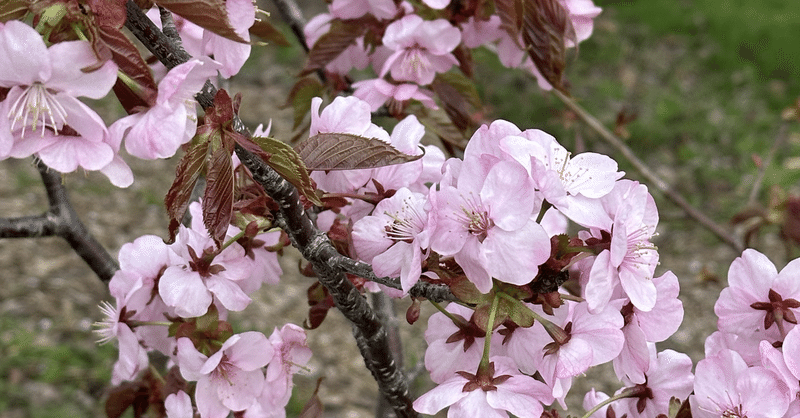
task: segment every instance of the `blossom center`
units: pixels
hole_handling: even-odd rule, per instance
[[[425,219],[422,215],[411,202],[405,200],[404,204],[399,211],[394,213],[385,212],[385,214],[391,218],[392,222],[384,227],[387,237],[396,242],[401,241],[411,243],[416,236],[424,229],[425,223]]]
[[[50,91],[41,83],[35,82],[26,88],[10,107],[7,116],[11,121],[11,130],[13,131],[17,125],[17,123],[21,123],[22,129],[22,136],[24,136],[26,128],[29,124],[34,132],[41,124],[41,135],[44,136],[45,128],[49,128],[56,134],[58,134],[59,129],[65,125],[67,113],[63,106],[56,99],[54,93]]]

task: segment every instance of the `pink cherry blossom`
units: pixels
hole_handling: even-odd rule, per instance
[[[191,398],[183,391],[177,391],[179,392],[168,395],[164,402],[164,407],[168,418],[193,418],[194,414],[194,411],[192,407]]]
[[[715,312],[719,318],[718,325],[721,331],[745,335],[758,331],[766,331],[769,340],[781,339],[797,322],[796,315],[800,313],[800,259],[792,260],[780,273],[766,256],[753,249],[746,249],[741,256],[733,261],[728,273],[729,287],[723,289],[715,305]]]
[[[393,196],[378,203],[372,215],[361,219],[354,224],[352,234],[353,244],[359,258],[371,264],[376,275],[383,277],[400,277],[402,289],[405,294],[419,280],[423,258],[423,249],[427,249],[431,231],[426,229],[428,216],[424,207],[427,201],[423,195],[412,192],[406,188],[401,188]]]
[[[355,89],[353,95],[369,103],[372,112],[376,111],[390,99],[396,102],[403,103],[413,99],[418,101],[428,108],[435,109],[439,107],[434,103],[432,92],[420,88],[418,85],[405,83],[401,84],[393,84],[381,78],[358,81],[351,86]]]
[[[262,368],[272,359],[273,347],[265,335],[252,331],[233,335],[225,341],[218,351],[209,356],[199,352],[189,338],[179,338],[177,344],[177,363],[184,378],[190,381],[197,381],[195,396],[198,410],[202,418],[221,418],[227,416],[230,411],[242,411],[252,406],[264,386],[265,378]]]
[[[425,353],[425,366],[434,382],[441,383],[452,378],[458,370],[477,370],[483,351],[485,334],[473,323],[468,322],[472,316],[473,310],[455,303],[447,304],[446,310],[464,321],[459,328],[450,318],[441,313],[436,313],[430,316],[424,336],[428,346]],[[502,338],[491,338],[492,354],[500,351]]]
[[[196,102],[194,96],[202,87],[206,80],[215,75],[220,65],[208,59],[193,59],[171,69],[165,78],[160,82],[155,106],[143,112],[132,114],[117,121],[110,128],[112,137],[125,138],[125,149],[132,155],[145,159],[169,158],[175,154],[180,146],[190,140],[194,136],[197,126]]]
[[[679,287],[678,278],[671,272],[667,272],[663,275],[653,279],[657,291],[656,304],[650,311],[642,311],[629,302],[622,308],[622,313],[626,323],[622,330],[625,335],[625,344],[621,353],[613,362],[615,372],[620,379],[625,378],[634,383],[644,383],[649,366],[648,342],[657,342],[664,341],[677,331],[683,319],[684,312],[682,302],[678,299]]]
[[[99,306],[105,317],[103,321],[95,324],[98,328],[94,331],[100,336],[100,344],[116,339],[118,343],[119,357],[114,365],[112,375],[112,383],[116,385],[127,380],[132,380],[142,371],[147,368],[149,363],[146,351],[141,345],[133,331],[127,322],[136,311],[127,307],[128,299],[116,298],[116,305],[105,302]],[[140,278],[137,285],[141,286]],[[125,296],[131,297],[132,292]]]
[[[603,240],[601,231],[611,232],[611,243],[605,242],[609,249],[601,251],[595,259],[588,276],[582,275],[584,296],[589,304],[590,310],[595,310],[608,303],[616,286],[620,286],[635,307],[642,311],[649,311],[655,306],[657,291],[652,279],[655,268],[658,263],[658,254],[655,247],[650,241],[655,232],[658,219],[658,215],[654,200],[644,185],[628,180],[619,180],[611,193],[600,199],[608,219],[613,219],[612,223],[601,222],[592,226],[593,237]]]
[[[363,16],[366,14],[370,14],[376,18],[382,20],[392,19],[398,12],[398,8],[393,0],[333,0],[330,4],[330,12],[333,17],[341,19],[355,19]]]
[[[617,411],[627,409],[628,416],[634,418],[649,418],[668,413],[670,398],[675,397],[682,400],[687,398],[693,389],[694,377],[692,373],[692,362],[688,355],[670,350],[665,350],[656,354],[655,344],[649,344],[650,358],[650,367],[646,375],[645,382],[638,384],[627,389],[639,393],[639,397],[627,398],[618,401]],[[622,380],[628,384],[633,383]]]
[[[97,58],[88,42],[84,41],[61,42],[47,47],[37,31],[21,22],[12,20],[0,25],[0,81],[0,87],[11,88],[0,105],[0,158],[25,158],[35,154],[48,166],[61,172],[71,172],[81,167],[87,170],[101,170],[112,162],[116,154],[109,142],[108,130],[99,116],[75,97],[102,98],[108,93],[116,80],[117,65],[109,61],[90,73],[81,70],[97,64]],[[114,184],[125,185],[125,180],[113,176]]]
[[[553,400],[546,385],[528,376],[520,374],[512,360],[506,357],[496,356],[491,358],[493,375],[484,380],[466,372],[457,373],[430,391],[419,397],[413,404],[416,411],[432,415],[449,406],[448,417],[455,418],[488,417],[507,418],[509,412],[520,418],[540,418],[543,411],[543,404],[550,404]]]
[[[292,378],[311,358],[312,354],[306,343],[306,333],[302,328],[292,324],[286,324],[279,330],[275,328],[269,339],[274,349],[272,358],[267,366],[266,381],[264,387],[255,404],[245,412],[245,418],[258,417],[280,417],[285,416],[285,408],[291,396],[293,387]]]
[[[717,418],[721,416],[757,418],[781,417],[787,411],[790,401],[790,396],[788,388],[781,378],[773,372],[760,366],[748,367],[739,354],[730,350],[723,350],[711,357],[707,357],[698,363],[695,371],[694,394],[690,398],[693,418]]]
[[[205,314],[212,301],[218,301],[224,308],[235,311],[242,311],[251,300],[237,282],[250,277],[249,264],[245,259],[245,253],[243,248],[234,243],[210,260],[208,255],[216,249],[213,240],[206,235],[181,226],[175,241],[169,248],[182,260],[179,264],[169,266],[164,272],[159,281],[159,294],[167,305],[174,308],[177,315],[184,317],[197,317]]]
[[[249,28],[255,23],[256,7],[252,0],[227,0],[225,4],[228,20],[238,36],[248,42],[244,43],[238,42],[216,34],[208,30],[204,30],[202,44],[203,52],[220,64],[219,73],[224,78],[229,78],[238,73],[250,55],[251,50]]]
[[[537,275],[538,267],[551,255],[549,238],[542,227],[532,217],[535,201],[534,191],[524,167],[513,161],[502,161],[492,166],[485,177],[464,170],[473,166],[463,167],[458,179],[458,187],[441,186],[439,190],[431,190],[431,227],[435,229],[432,235],[431,248],[443,256],[453,256],[472,283],[482,292],[488,292],[492,286],[492,277],[504,282],[521,285],[529,283]]]
[[[611,306],[595,314],[590,313],[586,303],[569,302],[554,310],[554,316],[547,316],[537,305],[531,308],[563,330],[562,340],[556,342],[553,336],[548,333],[543,325],[538,321],[530,328],[516,328],[507,343],[507,354],[516,361],[521,371],[529,374],[538,371],[546,382],[553,390],[553,396],[562,403],[573,377],[585,372],[590,367],[607,362],[618,356],[623,346],[623,335],[622,331],[623,319],[619,312]]]
[[[380,73],[380,78],[391,71],[392,77],[398,81],[409,81],[422,85],[429,85],[433,80],[436,73],[445,72],[458,63],[456,59],[451,53],[461,41],[460,31],[443,18],[432,21],[426,21],[416,15],[410,14],[392,23],[386,28],[383,39],[383,45],[394,51],[385,61]]]

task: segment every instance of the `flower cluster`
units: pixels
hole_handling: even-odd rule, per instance
[[[531,414],[558,399],[562,404],[574,378],[596,365],[612,361],[619,378],[629,386],[685,398],[691,390],[691,363],[686,355],[668,352],[656,355],[653,344],[674,334],[683,317],[677,278],[671,273],[653,277],[659,255],[651,242],[659,217],[646,186],[624,179],[611,158],[590,152],[573,156],[551,136],[539,130],[522,130],[502,119],[477,130],[465,149],[463,159],[441,160],[428,153],[420,160],[391,167],[314,174],[320,189],[348,196],[350,204],[319,216],[352,226],[352,253],[372,266],[377,275],[399,277],[404,294],[419,280],[447,283],[456,291],[470,286],[478,297],[463,300],[478,306],[469,309],[453,303],[430,319],[427,334],[426,366],[439,387],[414,403],[420,412],[431,413],[452,404],[451,415],[477,407],[521,413],[501,406],[513,404],[510,393],[526,393],[525,405],[538,405]],[[342,132],[378,138],[404,149],[415,150],[398,142],[399,137],[417,144],[423,130],[411,115],[399,123],[391,136],[370,122],[367,104],[355,98],[337,98],[317,116],[321,100],[314,99],[311,132]],[[567,299],[557,288],[571,272],[577,277],[582,293]],[[680,388],[658,386],[679,365],[688,377]],[[642,410],[666,412],[670,396],[658,396]],[[585,229],[570,237],[564,235],[567,218]],[[540,283],[554,280],[558,285],[545,290]],[[513,301],[498,309],[496,297]],[[488,324],[487,314],[504,316]],[[531,378],[537,371],[544,383]]]
[[[190,22],[177,18],[184,44],[195,58],[164,73],[161,65],[148,69],[142,60],[145,73],[127,74],[114,61],[99,53],[91,42],[84,40],[60,42],[47,46],[37,30],[19,21],[0,22],[0,59],[5,63],[0,69],[0,159],[36,157],[50,167],[65,174],[80,169],[104,173],[116,187],[126,187],[133,183],[133,174],[119,153],[123,143],[128,153],[142,159],[168,158],[193,137],[197,129],[197,105],[194,96],[207,81],[219,75],[227,78],[237,73],[250,53],[250,45],[234,41],[205,30]],[[100,116],[76,98],[100,99],[107,96],[113,88],[129,115],[107,126]],[[254,24],[256,9],[250,0],[225,2],[233,27],[242,39],[249,39],[248,28]],[[158,85],[142,85],[142,80],[153,80],[154,74],[162,75]],[[134,60],[134,51],[126,59]],[[52,5],[57,9],[64,6]]]
[[[431,85],[437,75],[463,64],[463,47],[471,49],[486,46],[495,50],[502,64],[510,68],[522,68],[536,77],[540,86],[547,91],[553,88],[528,55],[522,35],[502,21],[500,6],[489,15],[469,8],[448,10],[449,1],[426,1],[416,7],[408,2],[395,2],[388,0],[333,0],[328,7],[328,12],[315,16],[305,27],[306,42],[311,48],[326,35],[329,39],[348,40],[348,46],[324,64],[324,69],[332,74],[345,75],[354,69],[363,70],[371,65],[378,77],[354,83],[354,96],[366,100],[373,111],[386,104],[392,108],[413,99],[430,108],[436,108],[432,92],[425,87]],[[564,34],[564,47],[573,47],[590,36],[593,28],[593,19],[602,11],[589,0],[560,0],[549,5],[558,9],[560,13],[552,12],[551,15],[564,15],[564,22],[554,22],[555,27],[562,23],[567,28]],[[354,32],[360,34],[350,41]],[[538,6],[529,3],[528,8]],[[344,22],[344,26],[334,25]]]
[[[259,289],[262,283],[277,283],[282,272],[274,250],[279,247],[280,232],[252,233],[230,226],[228,240],[223,248],[217,248],[204,227],[199,202],[189,206],[193,216],[191,227],[181,226],[174,243],[167,245],[157,236],[145,235],[123,246],[119,254],[120,268],[108,285],[117,304],[104,304],[106,318],[97,331],[103,341],[118,340],[120,356],[114,367],[112,382],[116,384],[126,380],[133,380],[148,367],[148,351],[157,351],[171,358],[179,368],[184,379],[197,382],[194,398],[201,417],[224,417],[231,411],[245,411],[253,416],[263,416],[262,411],[282,410],[288,402],[291,392],[291,377],[309,360],[311,353],[305,343],[305,331],[297,326],[288,324],[268,337],[258,332],[231,333],[230,325],[223,320],[229,311],[242,311],[251,302],[249,295]],[[186,401],[180,396],[169,403]]]

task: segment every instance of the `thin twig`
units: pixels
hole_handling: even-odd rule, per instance
[[[670,187],[668,183],[647,167],[623,141],[615,135],[593,116],[571,98],[553,88],[552,93],[557,97],[573,111],[592,129],[599,134],[601,138],[623,155],[646,180],[664,194],[667,198],[684,210],[684,212],[714,234],[722,241],[738,252],[744,251],[745,246],[741,239],[731,234],[728,229],[718,224],[694,207],[685,199]]]
[[[95,239],[82,222],[72,206],[66,190],[63,184],[61,174],[38,161],[36,165],[40,173],[48,199],[49,207],[48,211],[40,215],[0,219],[0,238],[26,238],[52,236],[57,236],[66,240],[77,254],[83,259],[97,276],[104,282],[108,282],[119,268],[118,264],[102,245]]]
[[[273,2],[277,8],[283,20],[288,23],[295,36],[306,53],[309,52],[309,47],[306,40],[304,29],[306,22],[300,11],[300,9],[294,0],[273,0]]]
[[[758,168],[758,172],[753,184],[751,191],[748,198],[747,206],[751,207],[755,204],[763,184],[765,174],[767,169],[773,162],[778,150],[782,147],[787,138],[788,125],[786,121],[782,121],[779,127],[777,135],[771,147],[765,160],[763,160]]]

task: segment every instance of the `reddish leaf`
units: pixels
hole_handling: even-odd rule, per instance
[[[329,31],[318,39],[308,53],[308,59],[306,65],[299,75],[303,76],[322,68],[339,56],[342,52],[355,42],[356,39],[363,35],[367,28],[363,18],[349,21],[333,20]]]
[[[130,114],[134,107],[142,102],[148,107],[155,105],[157,93],[157,85],[152,75],[149,67],[144,60],[135,45],[118,29],[100,26],[98,33],[105,46],[109,48],[114,62],[118,65],[120,70],[132,80],[136,82],[136,86],[126,85],[130,92],[140,99],[140,102],[129,100],[121,101],[126,110]],[[115,86],[115,91],[119,98],[120,93]],[[132,107],[130,103],[136,103]]]
[[[318,395],[318,392],[323,378],[319,378],[317,381],[316,387],[310,399],[304,406],[300,413],[299,418],[320,418],[323,416],[324,408],[322,403]]]
[[[291,106],[294,111],[294,124],[293,129],[295,129],[301,124],[304,119],[306,114],[310,112],[312,97],[321,96],[325,87],[320,83],[316,77],[310,76],[299,79],[294,85],[287,98],[286,106]]]
[[[250,34],[258,37],[277,45],[287,47],[291,46],[291,44],[286,38],[283,33],[273,26],[269,20],[263,18],[256,21],[253,26],[249,30]]]
[[[262,137],[252,137],[251,140],[270,156],[265,162],[291,183],[310,201],[321,207],[322,203],[317,196],[313,182],[308,174],[308,170],[298,153],[287,144],[272,138]]]
[[[417,160],[421,158],[423,154],[414,156],[406,154],[396,149],[389,144],[374,138],[367,138],[355,135],[342,133],[319,133],[297,145],[295,149],[309,170],[344,170],[380,167],[389,165],[400,164]]]
[[[566,93],[566,88],[563,81],[563,75],[566,64],[566,41],[570,40],[577,45],[575,32],[570,20],[569,13],[559,0],[523,0],[523,23],[521,31],[524,43],[529,55],[539,71],[552,86],[558,90]]]
[[[231,157],[231,151],[221,146],[212,153],[207,170],[207,184],[203,196],[202,207],[204,224],[217,245],[221,246],[231,221],[233,206],[234,182],[233,169]]]
[[[227,17],[228,14],[224,0],[159,0],[158,4],[176,14],[216,34],[237,42],[244,43],[249,43],[238,35]]]
[[[219,89],[215,95],[213,105],[205,110],[204,124],[218,129],[232,122],[235,114],[233,106],[233,101],[225,89]]]
[[[178,226],[186,211],[190,202],[192,192],[198,179],[206,165],[206,157],[208,152],[209,142],[204,140],[193,141],[187,152],[180,161],[176,169],[176,177],[165,198],[165,205],[171,220],[170,229],[170,241],[174,240]]]
[[[462,76],[452,73],[438,74],[431,85],[431,88],[443,104],[443,107],[453,124],[463,132],[475,124],[471,116],[473,112],[481,107],[480,100],[476,89],[473,83]]]
[[[511,39],[516,41],[522,27],[522,0],[496,0],[495,3],[496,12],[501,21],[501,28],[505,30],[510,35]]]

